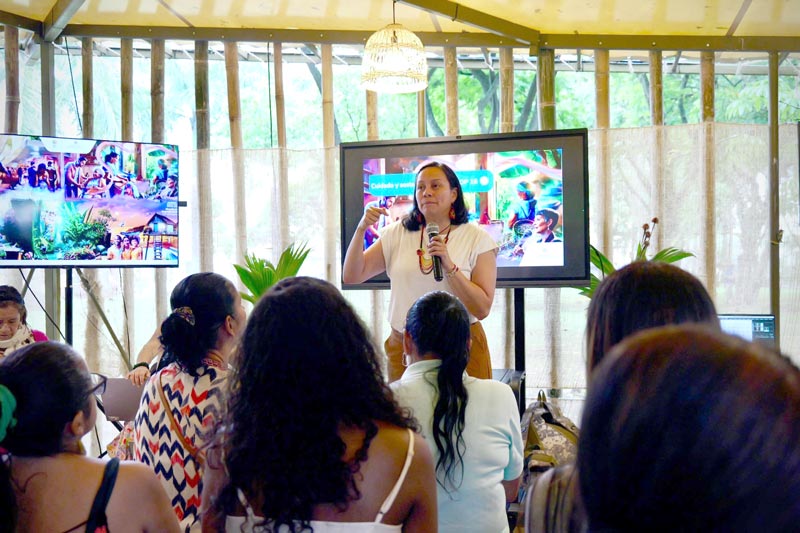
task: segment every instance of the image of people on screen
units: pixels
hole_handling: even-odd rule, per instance
[[[561,238],[557,233],[561,228],[559,223],[560,217],[558,212],[548,208],[544,208],[537,211],[532,224],[532,233],[523,239],[522,243],[514,249],[514,255],[521,256],[520,266],[558,266],[563,264],[563,243]]]

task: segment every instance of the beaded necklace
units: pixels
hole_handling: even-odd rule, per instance
[[[423,237],[425,233],[424,228],[424,225],[420,232],[420,244],[417,252],[420,272],[424,275],[427,275],[431,273],[433,269],[433,261],[432,257],[428,255],[425,247],[423,247]],[[452,226],[452,224],[447,227],[447,232],[444,239],[444,243],[447,244]]]

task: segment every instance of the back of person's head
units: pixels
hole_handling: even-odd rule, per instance
[[[234,309],[236,290],[232,283],[221,275],[211,272],[190,275],[178,283],[173,290],[170,299],[172,313],[162,322],[160,341],[164,348],[165,362],[176,362],[190,374],[195,375],[207,353],[216,346],[220,327],[225,323],[226,317],[235,315]]]
[[[710,326],[719,329],[719,324],[715,307],[707,291],[696,277],[674,265],[656,261],[638,261],[629,264],[606,277],[597,288],[588,309],[586,337],[587,347],[587,367],[590,372],[603,358],[610,348],[627,336],[640,330],[664,325],[691,322],[706,323]]]
[[[358,494],[354,478],[378,429],[375,420],[385,421],[403,427],[412,427],[412,421],[401,413],[383,379],[379,358],[365,326],[339,291],[330,283],[310,277],[293,277],[280,281],[262,297],[251,313],[234,360],[234,370],[228,375],[229,401],[220,429],[230,483],[221,492],[216,506],[227,513],[238,503],[235,486],[264,502],[259,514],[281,523],[310,519],[314,506],[323,502],[343,507]],[[338,433],[342,426],[362,428],[365,432],[365,440],[352,463],[343,462],[342,456],[346,448]]]
[[[534,198],[534,195],[529,182],[524,180],[517,183],[516,188],[517,192],[526,200],[530,200]]]
[[[0,288],[0,307],[11,306],[16,307],[20,315],[20,321],[23,325],[26,323],[27,313],[23,297],[15,287],[8,285],[2,285]]]
[[[595,370],[584,410],[577,463],[580,487],[591,530],[642,531],[791,531],[800,523],[800,370],[780,354],[703,326],[686,324],[643,331],[621,342]]]
[[[428,293],[417,300],[407,312],[405,327],[421,356],[431,355],[442,360],[436,380],[438,394],[434,411],[432,432],[439,455],[437,462],[437,481],[445,490],[450,491],[460,486],[463,473],[463,455],[465,448],[463,434],[468,397],[463,381],[463,375],[469,359],[470,324],[467,310],[456,297],[446,292],[437,291]]]
[[[0,507],[0,524],[15,524],[16,503],[9,470],[13,457],[40,457],[51,456],[63,451],[64,428],[80,410],[89,415],[91,408],[90,399],[92,387],[91,379],[81,357],[68,345],[52,342],[41,342],[22,347],[0,360],[0,449]],[[5,531],[1,525],[0,531]]]

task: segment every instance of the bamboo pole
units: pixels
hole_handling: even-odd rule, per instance
[[[427,135],[426,117],[425,98],[425,90],[422,90],[417,93],[417,123],[418,137],[422,138]]]
[[[121,112],[122,140],[133,141],[133,40],[128,38],[124,38],[120,40],[121,104]],[[129,354],[133,353],[132,346],[132,339],[135,335],[135,305],[136,301],[134,277],[137,271],[133,269],[121,269],[123,302],[125,313],[125,319],[123,327],[123,335],[126,350]],[[136,159],[139,171],[144,178],[146,170],[143,166],[142,155],[137,150]]]
[[[227,40],[224,44],[228,95],[228,106],[232,152],[232,169],[233,177],[235,240],[235,262],[243,265],[246,251],[246,215],[245,188],[244,183],[245,171],[241,122],[241,112],[239,78],[238,44]]]
[[[549,378],[551,387],[559,387],[559,365],[561,348],[561,308],[560,301],[561,291],[557,288],[545,288],[544,293],[544,312],[545,322],[544,343],[545,352],[549,360],[550,372]],[[538,71],[537,76],[539,104],[540,130],[550,130],[556,128],[555,98],[555,60],[554,49],[540,49],[537,64]]]
[[[371,329],[376,345],[382,346],[385,336],[383,333],[386,320],[386,314],[384,304],[384,291],[376,290],[371,290],[371,305],[372,309],[371,324]],[[378,93],[371,91],[365,91],[366,95],[366,104],[367,140],[379,140],[378,110]]]
[[[703,134],[703,159],[702,164],[704,206],[701,226],[703,230],[705,270],[705,279],[706,287],[713,300],[716,295],[716,252],[715,239],[716,235],[715,220],[715,151],[714,128],[715,115],[714,102],[714,83],[715,77],[714,52],[703,51],[701,55],[701,91]]]
[[[91,38],[86,37],[81,39],[82,77],[82,135],[86,138],[92,138],[94,129],[93,100],[93,46]],[[103,319],[104,313],[99,305],[87,307],[87,319],[85,323],[84,334],[85,343],[84,350],[87,366],[91,369],[96,370],[100,369],[100,350],[98,322]],[[96,302],[103,301],[102,288],[98,282],[97,270],[93,269],[88,269],[85,276],[81,276],[84,288],[91,300]]]
[[[654,137],[652,146],[651,167],[651,174],[653,178],[653,195],[654,213],[662,222],[662,228],[666,227],[664,203],[665,193],[665,188],[663,166],[664,151],[663,108],[663,62],[662,51],[649,51],[650,93],[651,123],[654,127]],[[664,247],[663,239],[664,231],[659,231],[654,236],[654,249],[659,250]]]
[[[282,43],[276,42],[274,46],[274,69],[276,124],[278,143],[278,173],[275,182],[275,192],[274,197],[275,205],[273,221],[273,239],[277,238],[276,247],[276,256],[289,245],[288,194],[288,162],[286,128],[285,98],[282,65]]]
[[[610,172],[610,154],[608,130],[610,126],[609,58],[609,50],[595,50],[596,115],[596,119],[598,131],[598,139],[596,152],[598,177],[598,200],[595,204],[596,212],[596,219],[601,221],[601,228],[600,241],[597,247],[604,252],[609,259],[613,261],[612,233],[613,223],[613,214],[611,202],[612,186]]]
[[[5,64],[6,100],[5,107],[5,132],[14,133],[18,132],[18,126],[20,102],[19,57],[19,32],[18,28],[6,24],[4,28]]]
[[[151,44],[151,137],[153,142],[164,143],[164,94],[165,76],[164,72],[165,62],[165,44],[163,39],[152,39]],[[168,313],[168,303],[166,287],[166,275],[163,269],[156,268],[155,275],[156,315],[159,323]]]
[[[500,133],[509,133],[514,131],[514,83],[513,48],[500,48],[500,116]],[[515,337],[514,310],[514,289],[502,289],[503,297],[503,317],[504,329],[503,352],[503,368],[516,368],[514,344]],[[480,193],[481,201],[481,206],[488,205],[488,193]]]
[[[780,155],[779,146],[779,109],[778,105],[779,91],[779,54],[773,50],[769,55],[769,110],[768,114],[770,159],[769,172],[770,191],[769,196],[769,233],[772,237],[770,241],[770,313],[776,317],[775,328],[775,335],[778,342],[776,347],[780,348],[781,317],[780,280],[780,244],[781,240],[780,219],[780,178],[779,159]]]
[[[458,112],[458,86],[457,55],[455,47],[447,46],[444,50],[445,78],[446,112],[446,135],[451,136],[458,135],[460,130]]]
[[[334,283],[338,278],[338,274],[336,258],[336,244],[338,240],[335,230],[338,226],[337,218],[339,205],[339,199],[337,195],[337,182],[338,174],[336,166],[335,125],[333,90],[332,48],[329,43],[321,45],[323,141],[325,165],[323,182],[324,214],[326,237],[324,247],[325,275],[327,280]]]
[[[208,72],[208,41],[195,41],[194,64],[196,120],[197,170],[197,203],[192,209],[198,224],[197,234],[200,265],[200,271],[213,271],[213,247],[214,239],[212,221],[212,193],[211,189],[210,152],[209,77]]]

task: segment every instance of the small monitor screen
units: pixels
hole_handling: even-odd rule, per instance
[[[178,266],[178,146],[161,144],[0,134],[0,267],[131,266]]]
[[[720,323],[722,330],[730,334],[738,336],[746,340],[753,342],[761,343],[771,347],[776,347],[775,330],[775,317],[771,315],[726,314],[728,315],[719,315]]]

